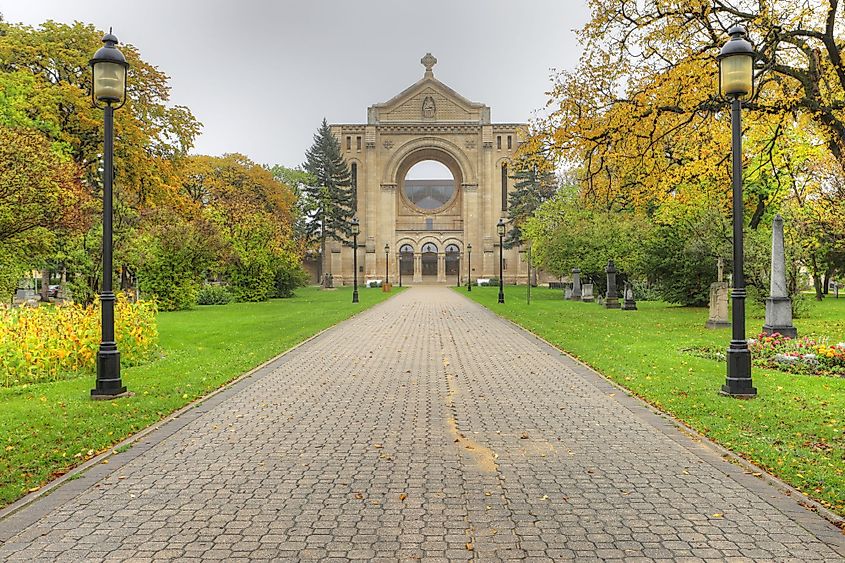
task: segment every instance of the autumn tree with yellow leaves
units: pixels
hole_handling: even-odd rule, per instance
[[[727,29],[738,23],[746,27],[758,56],[755,64],[756,92],[744,105],[745,204],[751,230],[767,224],[775,210],[787,212],[796,204],[812,217],[828,217],[811,225],[810,236],[838,220],[845,212],[832,191],[845,175],[845,4],[837,0],[810,2],[791,0],[726,1],[720,0],[652,1],[620,0],[616,2],[590,1],[591,19],[582,31],[586,50],[576,71],[559,74],[551,91],[547,117],[539,122],[534,142],[543,153],[576,168],[582,203],[611,212],[641,213],[651,217],[679,215],[657,211],[664,207],[709,210],[725,217],[730,215],[730,125],[727,101],[719,97],[717,54],[727,38]],[[818,279],[837,267],[835,256],[843,244],[841,236],[820,244],[806,244],[809,253],[802,257]],[[715,259],[724,245],[720,241],[707,251]],[[726,230],[711,237],[715,242],[730,235]]]

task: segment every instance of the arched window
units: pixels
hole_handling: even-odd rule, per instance
[[[422,276],[437,276],[438,264],[438,260],[437,255],[438,249],[436,245],[430,242],[423,245],[422,250],[421,260]]]
[[[419,209],[429,211],[443,208],[453,200],[457,192],[456,181],[450,169],[443,163],[433,160],[424,160],[413,165],[408,171],[403,181],[402,190],[406,199]]]
[[[400,270],[403,276],[408,275],[413,276],[414,272],[414,248],[409,244],[405,244],[400,247],[399,255],[400,265]]]
[[[352,199],[352,207],[353,211],[357,211],[358,205],[357,177],[357,163],[351,163],[351,177]]]
[[[503,163],[501,171],[501,192],[502,202],[501,207],[502,211],[506,211],[508,207],[508,165]]]
[[[446,275],[458,275],[459,269],[460,250],[456,244],[448,244],[445,249],[445,259]]]

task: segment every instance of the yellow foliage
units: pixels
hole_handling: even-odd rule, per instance
[[[0,309],[0,387],[57,380],[72,375],[76,372],[94,369],[101,331],[101,314],[99,305],[84,307],[75,303],[34,308]],[[158,341],[155,305],[151,302],[132,303],[123,295],[118,295],[115,311],[115,334],[123,365],[133,365],[149,359]]]

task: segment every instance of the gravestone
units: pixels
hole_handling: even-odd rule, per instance
[[[783,233],[783,219],[779,214],[773,219],[772,236],[771,277],[770,282],[770,295],[766,300],[766,308],[765,323],[763,327],[763,332],[770,335],[775,333],[779,333],[790,338],[797,338],[797,331],[792,322],[792,306],[788,291],[786,280],[786,266]]]
[[[580,268],[573,268],[572,273],[572,288],[571,299],[576,301],[580,301],[582,297],[582,287],[580,277]]]
[[[624,285],[624,298],[623,303],[621,309],[630,311],[631,310],[637,310],[636,302],[635,301],[633,287],[630,283],[626,281]]]
[[[606,268],[607,282],[607,292],[604,304],[605,308],[612,309],[618,309],[621,307],[619,302],[616,284],[616,279],[617,271],[614,263],[612,259],[610,259]]]
[[[565,300],[570,300],[572,297],[572,289],[568,284],[564,286],[564,294]]]
[[[593,302],[595,298],[593,292],[594,285],[591,283],[587,283],[582,285],[582,296],[581,300],[584,302]]]
[[[704,327],[711,329],[728,328],[731,324],[728,319],[728,283],[721,281],[711,283],[710,289],[709,304],[709,317]]]

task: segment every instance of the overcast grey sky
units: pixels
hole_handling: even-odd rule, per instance
[[[205,126],[193,152],[216,155],[238,151],[261,163],[299,165],[323,116],[334,123],[365,123],[367,106],[387,100],[422,77],[424,69],[418,60],[429,50],[438,60],[434,76],[470,99],[490,105],[494,122],[524,122],[545,105],[551,69],[572,69],[582,52],[575,33],[587,20],[586,0],[356,0],[261,1],[257,0],[122,0],[109,2],[88,0],[0,0],[0,11],[7,21],[37,25],[48,19],[65,22],[82,21],[106,30],[111,25],[120,40],[137,46],[143,58],[171,76],[172,103],[187,105]]]

